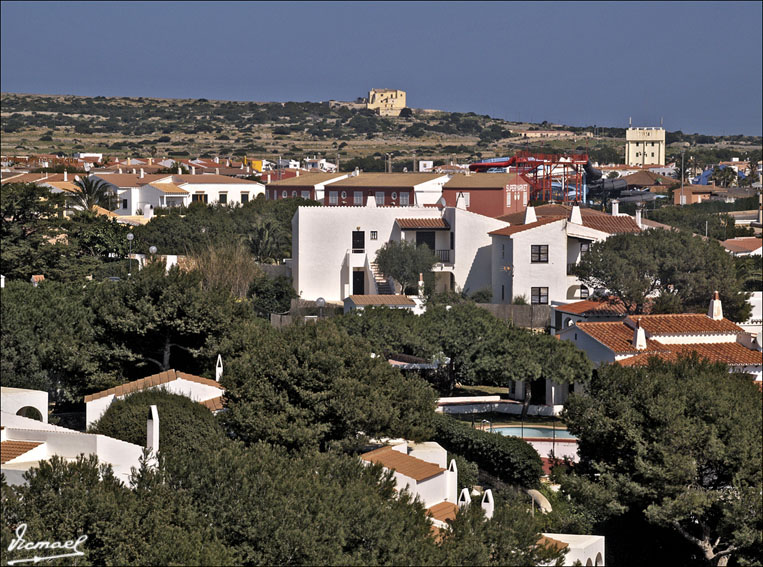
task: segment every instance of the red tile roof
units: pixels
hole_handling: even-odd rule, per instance
[[[214,412],[224,409],[223,396],[218,397],[214,398],[204,401],[200,402],[199,403]]]
[[[640,322],[646,333],[653,336],[672,335],[739,334],[743,332],[742,328],[727,319],[715,320],[703,314],[661,314],[659,315],[632,315],[625,319],[624,323],[632,329],[636,327],[636,322]]]
[[[412,229],[450,229],[450,227],[446,220],[440,217],[435,217],[433,218],[399,218],[395,220],[401,229],[411,230]]]
[[[699,356],[712,362],[721,362],[731,366],[759,366],[763,364],[763,353],[745,347],[737,342],[732,343],[715,343],[680,345],[666,345],[671,351],[658,353],[646,353],[627,358],[619,361],[622,366],[645,366],[653,355],[661,359],[673,362],[681,356],[695,352]]]
[[[611,234],[632,233],[639,233],[641,230],[636,222],[632,217],[625,215],[616,216],[604,215],[583,216],[583,226]]]
[[[4,464],[11,460],[12,460],[37,447],[43,443],[39,442],[9,441],[3,441],[0,445],[0,464]]]
[[[637,354],[645,352],[659,352],[666,351],[670,348],[651,339],[647,338],[647,349],[640,351],[635,348],[632,343],[633,341],[634,331],[619,321],[614,322],[583,322],[579,323],[574,327],[569,327],[568,329],[576,328],[584,332],[608,348],[616,354]]]
[[[449,520],[451,521],[455,519],[458,509],[456,504],[449,502],[442,502],[429,507],[426,511],[427,515],[431,517],[432,519],[444,522]]]
[[[534,207],[537,219],[544,217],[560,217],[569,218],[572,207],[568,205],[556,204],[547,204]],[[498,217],[498,219],[509,223],[513,225],[523,224],[525,216],[525,212],[518,212]],[[585,219],[588,217],[599,216],[610,217],[607,213],[586,207],[580,207],[581,216]]]
[[[122,396],[127,394],[181,379],[218,388],[223,389],[216,381],[178,371],[172,369],[151,376],[123,384],[113,388],[85,396],[85,403],[111,395]]]
[[[386,446],[361,455],[361,459],[370,462],[380,464],[386,468],[394,470],[399,473],[417,481],[422,481],[433,477],[445,471],[446,470],[436,465],[400,452],[395,450],[392,447]]]
[[[556,311],[581,315],[597,315],[601,316],[616,315],[623,315],[627,314],[627,310],[622,301],[616,298],[611,298],[608,300],[584,300],[563,305],[555,306]]]
[[[760,249],[763,245],[763,240],[756,237],[742,237],[740,238],[734,238],[725,240],[721,242],[723,247],[733,252],[751,252]]]
[[[534,222],[527,224],[521,224],[507,227],[487,233],[490,235],[505,236],[512,236],[512,235],[523,231],[533,229],[548,224],[562,220],[566,217],[545,217]]]

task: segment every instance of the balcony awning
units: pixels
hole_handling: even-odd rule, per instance
[[[397,218],[396,222],[402,230],[451,230],[449,225],[442,217],[433,217],[431,218]]]

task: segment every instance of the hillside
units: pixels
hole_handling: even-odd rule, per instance
[[[381,118],[353,103],[327,102],[246,102],[180,99],[63,96],[2,93],[1,104],[2,154],[97,152],[120,157],[143,155],[179,157],[230,156],[303,158],[315,154],[345,163],[352,158],[367,157],[382,158],[385,153],[393,153],[395,170],[411,164],[412,157],[441,161],[466,160],[511,154],[518,149],[545,151],[587,151],[596,162],[621,162],[625,130],[621,128],[576,128],[557,125],[517,123],[475,114],[412,109],[413,115],[406,118]],[[723,160],[760,146],[760,138],[689,136],[673,134],[673,150],[678,150],[682,142],[704,142]],[[531,140],[522,137],[521,130],[574,130],[580,137],[555,140]]]

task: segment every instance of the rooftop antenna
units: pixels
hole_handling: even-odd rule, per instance
[[[629,117],[629,127],[632,127],[632,117]]]
[[[660,126],[662,129],[663,125],[663,117],[661,117],[660,122]]]

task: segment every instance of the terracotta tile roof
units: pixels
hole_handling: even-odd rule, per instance
[[[449,502],[442,502],[428,508],[425,513],[433,519],[444,522],[449,520],[451,521],[455,519],[458,509],[456,504]]]
[[[636,222],[632,217],[625,215],[615,216],[605,215],[583,216],[583,226],[611,234],[630,233],[639,233],[641,230]]]
[[[488,233],[489,235],[510,236],[517,233],[562,220],[566,217],[546,217],[529,224],[520,224],[507,227],[493,231]]]
[[[537,219],[545,217],[560,217],[569,218],[572,208],[571,206],[558,204],[547,204],[534,207]],[[498,217],[498,220],[508,222],[512,225],[524,224],[525,212],[518,212]],[[584,220],[589,217],[597,216],[598,217],[610,217],[607,213],[586,207],[580,207],[581,215]]]
[[[96,174],[95,177],[103,180],[117,187],[139,187],[163,179],[167,179],[170,175],[145,175],[142,179],[139,174],[107,174]]]
[[[440,178],[445,176],[442,174],[418,173],[361,173],[358,175],[347,178],[332,184],[332,187],[350,187],[381,188],[412,188],[417,185]]]
[[[62,191],[69,192],[74,192],[78,190],[78,186],[72,182],[68,181],[53,182],[43,181],[46,184]]]
[[[202,405],[214,412],[224,409],[223,397],[222,396],[214,398],[205,401],[199,402]]]
[[[181,379],[223,389],[216,381],[182,372],[176,371],[171,369],[151,376],[123,384],[113,388],[85,396],[85,403],[108,396],[113,394],[118,397],[123,396],[127,394]]]
[[[394,470],[399,473],[415,480],[418,482],[431,478],[445,471],[446,470],[436,465],[408,455],[395,450],[388,446],[385,446],[361,455],[361,459],[370,462],[380,464],[386,468]]]
[[[406,305],[415,306],[415,301],[404,295],[352,295],[347,298],[357,305]]]
[[[400,228],[409,230],[416,229],[450,229],[450,227],[446,220],[440,217],[434,217],[430,218],[397,218],[396,222]]]
[[[556,551],[561,551],[568,548],[568,544],[544,535],[541,535],[537,543],[540,546],[555,550]]]
[[[11,460],[12,460],[37,447],[43,443],[39,442],[9,441],[3,441],[0,445],[0,464],[4,464]]]
[[[721,242],[722,246],[728,250],[734,252],[751,252],[760,249],[763,244],[763,240],[755,237],[742,237],[738,238],[734,238],[725,240]]]
[[[694,335],[717,334],[739,334],[743,332],[742,328],[727,319],[715,320],[703,314],[662,314],[658,315],[632,315],[625,319],[623,323],[634,329],[638,320],[646,333],[653,336],[668,335],[678,335],[687,334]]]
[[[312,188],[318,184],[322,184],[327,182],[347,175],[347,173],[302,173],[297,177],[291,177],[287,179],[274,180],[267,184],[268,187],[274,186],[279,187]],[[270,179],[273,179],[272,174]]]
[[[150,186],[157,189],[162,192],[166,194],[178,194],[185,195],[189,192],[177,186],[177,185],[170,183],[151,183]]]
[[[668,186],[679,183],[676,179],[646,170],[643,170],[620,178],[627,182],[628,186],[639,187],[644,187],[657,185]]]
[[[584,300],[563,305],[555,306],[556,311],[567,313],[582,315],[606,316],[613,315],[627,315],[627,310],[622,301],[616,298],[611,298],[608,300]]]
[[[101,206],[96,205],[92,207],[92,211],[99,215],[102,215],[113,218],[121,218],[121,216]]]
[[[45,280],[45,276],[43,275],[32,275],[31,280],[34,282],[40,282]]]
[[[646,365],[652,356],[656,356],[663,360],[674,362],[681,356],[695,352],[699,356],[712,362],[721,362],[731,366],[759,366],[763,364],[763,353],[747,348],[740,344],[736,343],[715,343],[680,345],[665,345],[671,350],[667,352],[641,354],[618,361],[623,366],[641,366]]]
[[[178,175],[176,174],[172,176],[174,183],[178,185],[187,183],[192,184],[255,184],[259,185],[261,183],[254,181],[226,176],[222,175],[210,174],[184,175]]]
[[[633,340],[634,331],[625,325],[620,321],[613,322],[580,322],[574,327],[570,327],[567,329],[576,329],[585,333],[611,350],[614,354],[638,354],[646,352],[657,352],[668,351],[670,348],[651,339],[647,338],[647,350],[638,351],[632,344]]]
[[[476,173],[468,175],[457,175],[450,179],[443,187],[443,189],[456,189],[467,188],[478,189],[482,188],[489,189],[504,188],[508,185],[528,185],[529,181],[518,174],[514,173]]]

